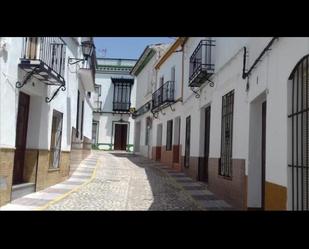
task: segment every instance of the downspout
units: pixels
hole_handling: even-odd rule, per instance
[[[182,72],[181,83],[182,81],[181,88],[181,100],[179,101],[183,102],[183,98],[184,82],[184,44],[181,45],[182,49],[181,48],[182,52]]]
[[[244,50],[243,66],[243,70],[242,77],[243,79],[248,78],[251,72],[257,64],[257,63],[261,61],[261,59],[266,52],[272,49],[270,49],[270,48],[275,40],[280,38],[278,37],[273,37],[271,40],[263,50],[258,57],[254,62],[248,71],[246,73],[246,63],[247,49],[245,45]]]

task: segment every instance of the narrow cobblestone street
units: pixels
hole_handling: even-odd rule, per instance
[[[219,199],[207,189],[206,185],[200,182],[196,182],[182,173],[171,169],[163,164],[126,152],[115,152],[93,151],[90,156],[86,158],[76,167],[71,167],[71,171],[70,178],[64,181],[43,190],[23,196],[1,207],[0,210],[159,210],[232,210],[233,208],[224,201]]]
[[[47,210],[211,210],[230,209],[230,206],[224,202],[215,198],[206,188],[203,184],[195,182],[181,173],[177,173],[169,170],[161,164],[146,159],[142,157],[120,152],[119,153],[93,152],[98,154],[98,162],[96,172],[94,179],[79,190],[73,193],[56,203],[48,207]]]

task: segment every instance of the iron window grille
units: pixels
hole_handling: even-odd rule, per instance
[[[172,150],[172,137],[173,133],[172,135],[173,127],[173,120],[169,120],[168,122],[167,120],[167,130],[166,145],[166,150],[168,151]]]
[[[174,103],[174,88],[175,82],[173,81],[167,81],[157,90],[152,94],[152,110],[153,112],[160,108],[164,108],[167,105],[171,105],[169,104]]]
[[[309,56],[306,56],[297,64],[290,77],[291,83],[291,112],[288,116],[291,127],[290,132],[291,138],[290,142],[291,148],[290,157],[291,155],[291,162],[288,166],[291,179],[291,186],[292,208],[294,210],[309,210],[309,164],[308,160],[309,150],[309,122],[308,124],[309,116],[309,92],[308,88],[309,82]]]
[[[114,88],[113,107],[113,111],[125,112],[129,112],[131,105],[130,99],[131,97],[131,88],[133,83],[133,79],[125,79],[122,78],[118,79],[111,79],[114,84]]]
[[[51,141],[51,155],[49,168],[59,168],[60,159],[61,151],[62,130],[63,116],[63,114],[55,110],[53,112],[52,124]]]
[[[233,90],[222,97],[222,110],[221,133],[221,154],[219,168],[219,175],[228,177],[232,177],[232,152],[233,130],[233,120],[234,98],[234,90]]]
[[[79,117],[80,101],[80,92],[78,89],[77,100],[77,105],[76,120],[76,131],[75,135],[77,139],[79,136]]]
[[[210,39],[208,40],[201,40],[197,47],[192,54],[190,58],[189,75],[189,86],[192,87],[198,87],[202,85],[214,72],[214,68],[213,55],[212,56],[213,51],[212,47],[216,46],[215,45],[215,41]]]
[[[49,102],[53,99],[60,89],[64,91],[65,89],[64,71],[65,69],[66,46],[60,37],[25,37],[23,40],[22,54],[18,66],[26,72],[26,74],[21,82],[20,81],[16,82],[16,87],[19,88],[23,87],[28,81],[32,77],[34,77],[47,85],[59,86],[58,88],[50,98],[46,96],[46,102]]]

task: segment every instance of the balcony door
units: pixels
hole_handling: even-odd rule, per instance
[[[114,150],[126,150],[127,140],[127,124],[115,124],[115,128],[114,145]]]
[[[38,46],[38,37],[26,37],[25,40],[25,47],[26,45],[25,53],[25,57],[28,59],[33,59],[33,60],[38,58],[37,54]]]
[[[30,96],[21,92],[19,94],[18,112],[17,116],[16,133],[16,147],[14,160],[13,179],[13,185],[22,183],[23,181],[23,175],[25,156],[26,147],[27,133],[29,110]]]

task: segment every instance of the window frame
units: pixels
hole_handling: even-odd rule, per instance
[[[233,174],[232,168],[233,162],[232,164],[233,142],[233,129],[234,109],[234,105],[235,93],[234,88],[222,97],[222,101],[221,124],[221,147],[219,165],[218,173],[219,175],[228,179],[231,179]]]

